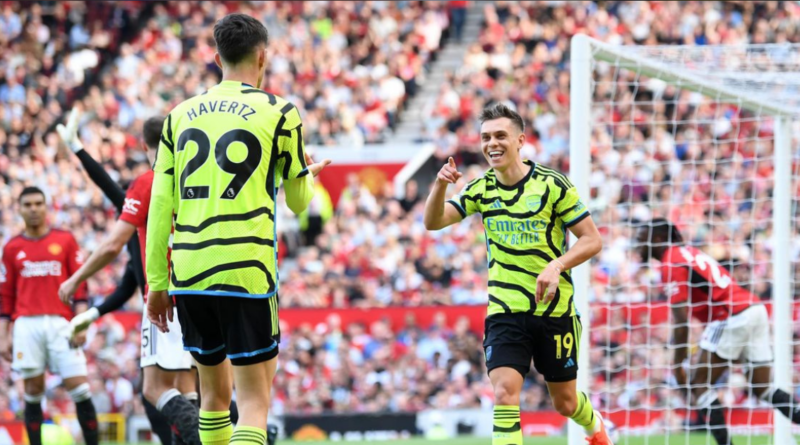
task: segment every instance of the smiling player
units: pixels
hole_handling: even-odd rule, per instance
[[[576,383],[581,324],[573,302],[574,292],[570,269],[588,260],[600,251],[602,244],[597,228],[570,181],[563,175],[551,169],[520,158],[520,150],[524,142],[524,123],[520,115],[501,103],[482,110],[481,116],[481,148],[491,168],[481,177],[469,183],[459,195],[445,202],[446,185],[457,182],[461,177],[452,158],[439,172],[426,204],[424,222],[428,230],[439,230],[476,213],[481,213],[486,233],[489,265],[489,302],[484,341],[487,366],[495,397],[493,445],[522,445],[519,408],[521,390],[532,359],[538,372],[544,376],[555,408],[562,415],[572,419],[586,430],[591,445],[611,445],[602,420],[585,393],[578,393]],[[577,243],[566,252],[566,228],[579,238]]]

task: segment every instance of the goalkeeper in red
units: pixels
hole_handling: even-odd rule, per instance
[[[750,377],[753,393],[770,404],[795,423],[800,423],[800,403],[788,393],[771,385],[771,365],[773,354],[770,345],[770,322],[766,307],[760,303],[757,297],[737,284],[728,271],[712,258],[697,248],[685,244],[680,231],[666,219],[656,218],[641,227],[637,235],[638,250],[644,262],[654,258],[661,261],[662,284],[666,285],[673,316],[674,371],[677,382],[682,385],[689,384],[693,405],[699,409],[717,443],[721,445],[733,445],[727,427],[723,408],[716,394],[715,384],[727,372],[730,362],[745,362],[751,367]],[[688,377],[683,365],[688,359],[690,316],[706,325],[699,344],[700,353],[696,364],[689,367],[692,371]]]
[[[590,445],[611,445],[602,419],[592,406],[588,396],[576,389],[578,353],[581,331],[579,316],[574,305],[574,291],[570,269],[587,261],[600,251],[602,242],[592,218],[567,177],[542,165],[522,160],[519,153],[524,141],[524,123],[520,115],[500,103],[482,110],[481,116],[481,149],[491,168],[481,177],[469,183],[458,196],[445,202],[446,188],[461,178],[451,157],[439,172],[426,204],[424,222],[428,230],[439,230],[480,212],[486,234],[489,266],[489,302],[485,327],[484,348],[487,366],[495,397],[493,437],[493,445],[523,444],[519,406],[525,375],[529,372],[532,358],[536,370],[545,378],[555,410],[584,428]],[[566,251],[567,229],[578,238],[577,244]]]

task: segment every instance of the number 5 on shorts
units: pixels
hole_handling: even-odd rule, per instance
[[[574,338],[572,333],[567,333],[562,340],[562,335],[555,335],[554,339],[556,343],[556,359],[562,359],[562,342],[564,347],[567,351],[566,356],[570,358],[574,342]]]

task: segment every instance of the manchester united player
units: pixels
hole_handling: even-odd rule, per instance
[[[693,402],[707,420],[711,433],[719,445],[731,445],[731,437],[726,425],[723,409],[713,386],[727,370],[731,362],[746,362],[752,367],[751,384],[754,394],[772,405],[795,423],[800,423],[800,403],[788,393],[771,385],[771,364],[773,356],[770,346],[770,321],[765,306],[759,302],[757,297],[734,282],[730,273],[711,257],[694,247],[686,245],[679,230],[666,219],[657,218],[641,227],[637,235],[639,253],[644,261],[654,258],[661,261],[662,282],[666,285],[673,316],[673,340],[675,351],[673,367],[678,384],[689,383]],[[688,377],[682,365],[689,355],[689,315],[706,325],[699,344],[701,350],[697,364],[692,366],[693,372]]]
[[[152,327],[147,317],[142,318],[142,332],[141,365],[143,369],[143,390],[145,398],[157,408],[177,431],[180,440],[187,444],[200,444],[198,432],[198,408],[191,402],[180,395],[195,392],[195,377],[191,374],[192,360],[191,355],[183,349],[181,329],[176,320],[169,333],[163,333]],[[151,169],[134,180],[127,192],[121,214],[108,236],[73,276],[62,284],[58,294],[63,301],[68,301],[82,283],[115,259],[134,234],[138,232],[141,253],[145,252],[146,238],[146,226],[153,175]],[[143,125],[143,136],[150,160],[154,160],[163,124],[163,117],[149,118]]]
[[[74,334],[84,331],[96,320],[103,315],[115,311],[120,308],[134,295],[138,284],[144,296],[146,289],[146,285],[141,258],[139,235],[135,232],[126,245],[130,257],[126,266],[125,272],[113,293],[109,295],[99,304],[75,316],[70,322]],[[102,166],[85,150],[82,142],[77,135],[80,112],[79,108],[75,108],[70,113],[65,126],[60,124],[55,128],[65,146],[79,159],[87,175],[103,192],[121,215],[126,201],[126,192],[113,180]],[[173,442],[173,431],[166,418],[156,409],[155,405],[151,403],[141,393],[141,399],[153,431],[163,444],[169,444]],[[151,123],[157,125],[161,121],[157,119]],[[183,394],[191,400],[191,395]]]
[[[58,299],[58,287],[80,267],[81,259],[77,242],[69,232],[49,228],[46,219],[46,205],[43,191],[35,187],[27,187],[21,193],[19,199],[20,213],[25,223],[25,231],[9,241],[3,249],[2,266],[0,273],[0,352],[6,360],[12,361],[12,367],[24,379],[25,423],[31,445],[41,445],[42,403],[45,389],[44,373],[46,368],[63,379],[63,383],[76,405],[77,416],[87,445],[98,445],[97,418],[87,378],[86,360],[80,346],[85,340],[85,336],[79,336],[70,341],[68,320],[73,314],[73,310]],[[85,287],[80,287],[76,293],[74,312],[83,312],[87,308]],[[13,319],[13,335],[8,329]],[[11,347],[13,342],[13,360]]]

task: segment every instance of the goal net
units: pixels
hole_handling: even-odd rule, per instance
[[[751,324],[730,320],[709,337],[718,342],[725,328],[727,347],[744,351],[741,356],[764,357],[763,351],[774,350],[773,384],[796,396],[800,379],[800,350],[795,285],[800,248],[797,217],[798,177],[796,116],[800,113],[800,45],[612,47],[580,35],[572,43],[571,175],[590,208],[604,240],[604,248],[591,265],[578,272],[576,293],[587,295],[590,303],[582,309],[589,353],[581,357],[579,384],[591,390],[594,406],[615,424],[620,435],[617,444],[716,444],[708,432],[708,420],[699,413],[703,401],[692,400],[674,378],[673,353],[681,345],[671,341],[677,323],[671,311],[670,296],[676,285],[687,288],[693,299],[681,304],[691,314],[705,303],[714,308],[721,303],[699,300],[697,295],[708,295],[708,280],[725,286],[725,273],[767,307],[769,337],[757,336]],[[792,424],[755,394],[750,382],[753,366],[729,358],[718,366],[728,369],[716,381],[706,381],[724,407],[728,425],[738,444],[792,444]],[[686,245],[699,249],[686,260],[709,272],[705,281],[696,271],[671,286],[662,275],[662,266],[650,239],[642,243],[636,240],[637,228],[655,218],[666,218],[680,230]],[[709,321],[690,318],[688,345],[691,361],[683,366],[689,376],[698,372],[699,345]],[[571,445],[580,438],[570,430]],[[642,258],[641,244],[651,259]]]

